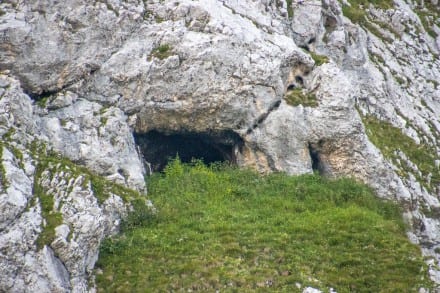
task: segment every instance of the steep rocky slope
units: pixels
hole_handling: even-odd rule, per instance
[[[439,183],[440,133],[440,25],[438,1],[339,1],[203,0],[158,1],[153,0],[49,1],[6,1],[0,2],[0,132],[1,138],[0,199],[0,291],[85,291],[101,238],[116,231],[120,219],[130,207],[130,199],[141,195],[127,191],[122,185],[145,194],[145,166],[154,169],[167,159],[163,142],[173,135],[202,142],[225,159],[266,172],[274,170],[297,174],[318,171],[329,176],[354,176],[374,187],[379,196],[394,199],[401,204],[411,228],[410,239],[420,244],[432,267],[432,277],[440,284],[437,266],[440,256]]]

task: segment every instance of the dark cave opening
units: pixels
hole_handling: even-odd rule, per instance
[[[312,165],[312,169],[314,172],[318,172],[321,175],[327,175],[328,173],[328,171],[326,165],[322,160],[321,156],[318,149],[315,145],[311,144],[309,144],[309,147],[308,147]]]
[[[134,134],[135,142],[139,147],[144,159],[149,166],[150,171],[162,171],[169,161],[178,155],[182,162],[188,163],[195,159],[201,160],[206,164],[217,162],[228,162],[231,164],[236,164],[236,156],[243,144],[243,142],[239,135],[232,131],[210,132],[198,133],[192,132],[170,133],[164,133],[153,130],[143,134]]]
[[[287,88],[287,91],[294,90],[296,87],[296,85],[294,84],[289,84]]]
[[[303,77],[302,77],[298,75],[295,77],[296,84],[297,83],[302,86],[304,85],[304,81]]]

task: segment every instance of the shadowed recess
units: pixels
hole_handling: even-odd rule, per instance
[[[134,134],[136,144],[139,146],[145,161],[149,164],[151,171],[162,171],[170,159],[174,158],[178,155],[182,162],[188,163],[195,159],[202,160],[206,165],[215,162],[229,162],[236,165],[236,155],[240,150],[243,143],[242,139],[235,133],[231,131],[195,133],[196,132],[188,132],[165,134],[154,130],[143,134]]]
[[[317,172],[321,175],[330,175],[331,173],[326,162],[323,159],[321,152],[321,150],[323,143],[322,141],[319,141],[318,144],[309,144],[308,149],[309,147],[309,152],[312,164],[312,169]]]

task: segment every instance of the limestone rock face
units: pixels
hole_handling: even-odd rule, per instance
[[[145,161],[134,138],[154,131],[163,135],[186,134],[215,137],[216,148],[241,166],[251,166],[262,172],[283,171],[293,174],[320,172],[328,176],[353,176],[371,185],[380,196],[398,201],[405,210],[405,216],[412,229],[408,236],[421,246],[424,254],[433,257],[431,276],[440,285],[440,275],[435,269],[440,257],[436,252],[440,246],[439,194],[440,136],[440,37],[438,1],[425,1],[424,7],[414,5],[411,1],[397,0],[389,7],[361,7],[365,18],[349,20],[350,1],[325,0],[295,1],[249,0],[169,0],[41,1],[9,1],[0,2],[0,159],[0,291],[43,292],[86,291],[101,239],[117,231],[119,220],[130,208],[121,195],[111,193],[103,200],[94,188],[93,175],[144,193]],[[401,129],[399,133],[424,149],[429,149],[429,162],[420,162],[406,150],[374,141],[374,129],[366,123],[370,118],[383,126]],[[220,136],[224,133],[233,133],[239,139]],[[64,164],[66,158],[79,166]]]
[[[91,150],[100,162],[109,162],[110,167],[122,170],[135,170],[132,177],[129,172],[114,176],[99,165],[93,170],[102,175],[99,180],[107,179],[142,191],[145,187],[143,181],[143,168],[136,153],[132,136],[118,136],[128,129],[125,116],[117,109],[108,108],[96,115],[91,111],[103,108],[90,102],[80,111],[68,107],[46,111],[34,105],[31,99],[22,92],[18,81],[6,74],[1,74],[0,79],[3,94],[0,100],[1,116],[0,132],[2,136],[0,143],[1,166],[0,173],[0,292],[84,292],[91,288],[88,280],[98,256],[99,244],[104,237],[117,232],[121,218],[128,213],[130,205],[122,200],[117,191],[110,191],[105,194],[99,194],[94,185],[97,179],[91,176],[88,170],[83,169],[64,159],[63,155],[79,162],[89,156],[80,152],[81,149]],[[105,119],[106,124],[96,129],[89,125],[93,119]],[[71,104],[80,108],[85,101],[78,100]],[[65,132],[61,125],[70,130]],[[60,122],[67,115],[66,122]],[[45,148],[51,148],[52,155]],[[88,165],[87,161],[83,161],[82,165]],[[114,144],[109,143],[114,138]]]

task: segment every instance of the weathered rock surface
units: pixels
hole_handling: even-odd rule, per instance
[[[96,154],[97,158],[103,162],[110,162],[109,170],[135,170],[130,178],[130,172],[115,171],[117,176],[97,165],[94,171],[117,183],[128,184],[134,189],[144,190],[143,169],[135,150],[132,136],[120,136],[128,127],[120,121],[127,121],[121,110],[108,108],[98,114],[93,114],[93,109],[99,109],[103,107],[89,102],[81,111],[75,111],[68,107],[47,112],[37,108],[33,109],[32,100],[21,91],[18,81],[3,73],[0,77],[4,93],[0,100],[1,116],[0,132],[4,135],[0,143],[1,153],[0,202],[1,215],[0,228],[0,292],[85,292],[91,287],[88,281],[97,258],[100,243],[103,238],[116,232],[121,218],[131,207],[120,198],[125,195],[112,190],[99,192],[93,188],[94,180],[87,170],[79,168],[62,157],[65,150],[69,151],[70,158],[79,162],[90,154],[81,152],[82,147]],[[94,120],[106,119],[105,123],[99,122],[100,128],[92,128]],[[44,148],[49,147],[57,152],[50,155]],[[76,107],[81,107],[86,101],[75,101]],[[73,132],[63,132],[60,123]],[[59,121],[67,116],[69,120],[64,124]],[[82,164],[93,164],[85,160]],[[58,112],[59,116],[51,115]],[[105,181],[104,177],[98,179]]]
[[[87,291],[87,281],[97,257],[97,249],[102,238],[116,231],[120,217],[129,207],[116,194],[99,203],[85,169],[66,170],[62,165],[48,164],[44,170],[37,169],[43,156],[31,148],[33,141],[111,181],[145,193],[143,159],[133,139],[133,133],[141,135],[153,130],[165,134],[187,133],[220,134],[229,130],[241,138],[240,144],[232,145],[233,154],[229,154],[240,166],[252,166],[264,173],[274,170],[297,174],[319,171],[329,176],[354,176],[374,187],[379,196],[399,201],[412,228],[409,238],[421,246],[425,255],[432,256],[432,277],[440,284],[440,275],[436,269],[440,256],[436,251],[440,246],[439,183],[427,184],[424,177],[436,178],[440,170],[440,80],[440,36],[438,3],[425,1],[425,7],[401,0],[395,1],[393,8],[363,7],[366,17],[358,24],[343,16],[341,2],[333,0],[294,1],[290,8],[286,1],[138,0],[72,1],[9,1],[0,3],[0,133],[2,137],[0,199],[0,291]],[[391,124],[417,143],[429,146],[433,157],[438,160],[431,174],[421,174],[421,162],[411,161],[409,154],[395,150],[391,159],[387,152],[371,143],[363,120],[366,116]],[[47,221],[41,200],[34,190],[37,183],[54,201],[52,211],[63,215],[52,241],[41,248],[36,246]],[[293,95],[317,100],[316,106],[290,101]],[[427,24],[426,13],[431,15]]]

